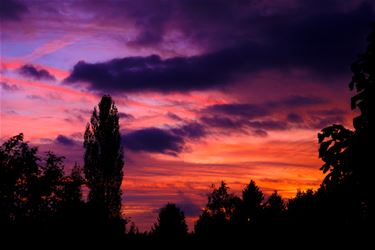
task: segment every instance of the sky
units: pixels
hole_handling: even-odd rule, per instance
[[[50,150],[65,157],[66,172],[77,162],[83,165],[83,132],[93,110],[103,94],[111,94],[118,108],[125,157],[124,176],[122,187],[123,214],[133,220],[141,231],[149,230],[156,220],[158,209],[169,202],[177,204],[185,213],[190,231],[205,204],[212,185],[224,180],[235,194],[240,195],[243,188],[253,178],[267,196],[276,189],[286,199],[294,196],[297,191],[318,187],[324,177],[319,169],[322,163],[318,156],[317,133],[326,126],[337,122],[350,128],[355,111],[350,111],[350,93],[348,85],[351,79],[350,65],[366,47],[366,38],[375,15],[375,5],[372,1],[300,0],[235,0],[231,1],[215,0],[141,0],[137,1],[113,0],[77,0],[73,1],[39,0],[1,0],[0,11],[1,22],[0,141],[22,132],[31,144],[39,147],[40,154]]]

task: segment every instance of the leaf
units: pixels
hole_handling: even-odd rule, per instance
[[[330,141],[323,142],[320,144],[319,151],[319,157],[321,158],[326,155],[327,150],[330,145],[332,142],[332,140],[328,140]]]
[[[329,163],[325,163],[321,168],[321,170],[323,170],[324,175],[330,168],[330,164]]]
[[[318,133],[318,142],[319,144],[322,143],[322,142],[326,136],[325,137],[324,133]]]

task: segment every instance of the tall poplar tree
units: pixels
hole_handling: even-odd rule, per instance
[[[95,107],[90,121],[87,125],[84,137],[84,146],[85,150],[84,161],[84,172],[90,192],[88,198],[90,204],[100,211],[101,215],[106,220],[121,219],[121,185],[123,177],[123,165],[124,165],[120,131],[118,111],[110,95],[104,95],[98,105],[99,113]]]

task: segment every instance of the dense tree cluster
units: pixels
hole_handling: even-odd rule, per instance
[[[37,154],[38,151],[36,147],[31,147],[24,139],[23,133],[11,138],[0,147],[0,223],[1,231],[8,233],[15,231],[27,234],[50,228],[58,229],[63,221],[65,224],[76,223],[73,217],[78,214],[82,203],[82,194],[81,187],[83,183],[80,166],[76,165],[69,175],[64,175],[63,168],[63,161],[64,157],[59,157],[51,152],[47,152],[45,158],[40,158]]]

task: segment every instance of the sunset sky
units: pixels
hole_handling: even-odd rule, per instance
[[[159,208],[169,202],[175,203],[184,210],[190,229],[206,202],[210,186],[224,180],[237,195],[252,178],[267,195],[277,189],[286,199],[294,196],[297,190],[318,187],[323,177],[319,169],[317,134],[321,128],[336,122],[351,127],[350,92],[347,86],[351,78],[350,65],[364,49],[370,21],[374,18],[375,5],[372,1],[298,0],[273,1],[267,0],[200,1],[196,0],[167,1],[157,0],[118,1],[92,0],[61,1],[47,0],[1,0],[1,67],[0,138],[1,142],[21,132],[30,143],[39,147],[40,154],[49,150],[66,157],[65,163],[67,172],[76,161],[83,165],[83,132],[93,110],[103,94],[111,94],[118,108],[125,155],[123,190],[123,212],[142,230],[149,230],[155,221]]]

